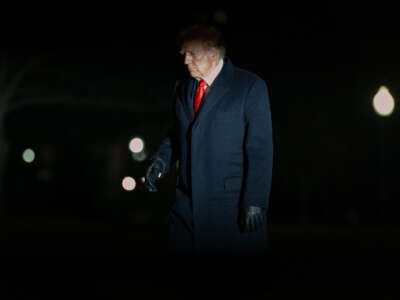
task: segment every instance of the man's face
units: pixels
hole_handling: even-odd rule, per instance
[[[201,42],[197,41],[191,41],[182,45],[180,52],[184,57],[184,62],[191,76],[199,80],[205,77],[210,74],[214,66],[215,56],[215,49],[210,49],[205,47]]]

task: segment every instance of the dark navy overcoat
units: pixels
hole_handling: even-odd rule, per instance
[[[197,116],[193,112],[193,95],[198,83],[195,79],[189,78],[179,81],[176,86],[174,98],[174,124],[155,154],[166,162],[168,170],[177,165],[176,198],[171,208],[170,242],[179,249],[193,250],[206,253],[237,253],[263,249],[266,245],[267,233],[267,226],[256,232],[248,233],[241,232],[238,220],[240,211],[251,205],[268,208],[272,177],[273,155],[273,140],[269,93],[266,82],[256,74],[235,66],[229,58],[225,58],[223,68],[215,80]]]

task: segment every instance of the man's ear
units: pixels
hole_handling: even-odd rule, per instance
[[[213,48],[211,50],[211,55],[213,59],[218,60],[219,60],[219,53],[217,49]]]

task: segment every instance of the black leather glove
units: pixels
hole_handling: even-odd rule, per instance
[[[150,164],[147,168],[145,176],[145,186],[148,192],[157,192],[158,190],[156,186],[156,181],[161,178],[164,174],[165,170],[165,164],[162,159],[161,159],[157,157],[152,159]]]
[[[254,206],[249,206],[247,210],[242,214],[241,218],[241,222],[242,230],[246,232],[250,232],[257,231],[264,223],[265,225],[266,217],[265,209],[260,207]]]

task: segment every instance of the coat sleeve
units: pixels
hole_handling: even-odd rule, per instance
[[[272,182],[273,152],[273,143],[272,120],[271,115],[269,93],[267,85],[261,78],[257,79],[249,90],[246,101],[244,114],[245,114],[246,129],[245,142],[245,176],[243,194],[243,204],[246,209],[251,205],[262,207],[268,209],[270,193]]]
[[[172,98],[174,102],[173,108],[171,113],[172,115],[172,120],[171,125],[168,129],[165,135],[157,149],[154,156],[159,158],[163,160],[166,166],[165,174],[169,171],[171,167],[176,161],[178,156],[177,151],[178,148],[177,141],[176,114],[175,115],[176,108],[177,94],[181,84],[181,82],[177,81],[174,86]]]

